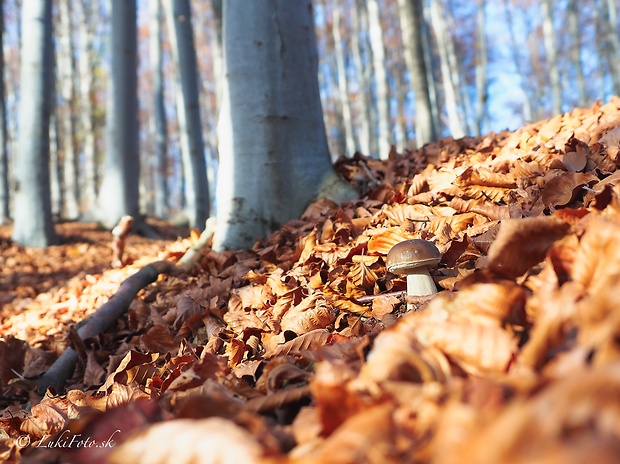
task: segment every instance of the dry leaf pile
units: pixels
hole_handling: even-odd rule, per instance
[[[190,276],[167,277],[144,290],[114,331],[86,341],[82,360],[66,395],[38,398],[31,393],[32,408],[26,413],[20,403],[6,408],[2,417],[2,458],[9,460],[96,462],[214,462],[333,463],[372,462],[495,463],[618,462],[620,442],[620,98],[573,112],[508,133],[459,140],[445,139],[422,150],[382,162],[361,157],[341,162],[337,169],[367,192],[360,200],[340,206],[324,200],[314,203],[300,220],[292,221],[252,249],[228,253],[205,250],[199,268]],[[434,241],[444,258],[431,273],[443,292],[415,303],[418,310],[404,314],[403,278],[385,273],[384,256],[393,245],[410,237]],[[43,359],[34,346],[6,335],[0,347],[9,357],[2,356],[2,395],[17,397],[27,390],[27,379],[14,380]],[[101,444],[113,439],[114,447],[61,446],[76,435]]]

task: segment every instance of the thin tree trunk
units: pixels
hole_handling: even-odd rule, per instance
[[[620,96],[620,40],[618,34],[616,6],[611,0],[601,0],[602,26],[602,33],[604,37],[603,44],[603,50],[608,62],[609,72],[611,76],[613,93]]]
[[[387,159],[389,155],[391,145],[393,141],[393,135],[390,129],[391,123],[389,99],[389,88],[385,57],[385,46],[383,40],[383,28],[381,22],[381,18],[380,11],[377,0],[367,0],[369,28],[369,34],[373,58],[373,68],[375,80],[376,96],[378,140],[378,157],[381,159]]]
[[[562,113],[562,93],[558,63],[557,50],[555,39],[555,33],[553,21],[553,0],[542,0],[542,6],[544,42],[547,59],[552,98],[552,112],[557,115]]]
[[[458,110],[458,89],[457,84],[454,80],[454,76],[451,68],[450,59],[449,40],[448,33],[443,16],[443,8],[441,4],[441,0],[431,0],[431,15],[436,38],[437,38],[445,98],[445,102],[448,118],[448,124],[451,135],[455,138],[461,138],[466,135]]]
[[[570,56],[572,64],[575,70],[576,83],[578,92],[578,105],[581,107],[585,107],[587,103],[586,89],[581,58],[581,44],[579,20],[577,4],[576,0],[568,0],[567,9],[567,18],[571,39]]]
[[[150,11],[149,34],[149,48],[153,79],[154,106],[153,117],[153,124],[155,135],[154,168],[154,185],[155,189],[154,210],[155,215],[161,218],[167,217],[168,211],[167,198],[168,198],[166,157],[167,153],[167,124],[165,111],[164,84],[162,60],[162,42],[161,23],[162,17],[161,0],[149,0]]]
[[[53,98],[53,61],[52,36],[52,0],[24,0],[22,12],[22,27],[25,32],[22,43],[19,118],[19,148],[15,165],[15,177],[17,182],[14,207],[14,224],[12,238],[15,242],[26,246],[45,247],[55,243],[56,238],[52,220],[50,196],[49,149],[49,122]]]
[[[200,111],[196,57],[191,21],[191,12],[189,0],[165,0],[165,8],[173,58],[175,62],[178,75],[176,90],[177,115],[179,124],[180,140],[184,174],[186,182],[186,212],[188,216],[190,227],[203,230],[209,215],[210,203]]]
[[[7,124],[5,81],[4,48],[4,35],[5,31],[4,22],[4,1],[0,0],[0,224],[6,223],[10,217],[9,173],[8,155]]]
[[[53,112],[50,116],[49,132],[50,142],[50,195],[52,215],[59,218],[62,215],[63,205],[62,176],[62,170],[61,161],[59,155],[59,150],[57,122],[56,112]]]
[[[355,153],[355,141],[353,133],[353,126],[350,103],[346,62],[345,61],[345,51],[342,38],[340,17],[341,19],[340,5],[335,3],[332,11],[333,19],[333,23],[332,27],[337,67],[338,80],[339,100],[342,115],[344,136],[346,151],[346,155],[350,157]]]
[[[531,122],[533,119],[533,110],[530,102],[533,98],[532,93],[529,88],[527,76],[523,70],[523,65],[521,57],[519,53],[520,47],[516,38],[515,27],[511,12],[510,12],[508,0],[504,0],[504,8],[506,15],[506,19],[510,36],[511,44],[510,50],[512,54],[513,61],[517,72],[519,74],[523,96],[523,117],[526,122]]]
[[[111,1],[111,18],[110,41],[111,59],[107,95],[106,128],[106,153],[103,180],[99,194],[99,210],[104,227],[113,228],[123,215],[133,216],[137,221],[139,217],[139,182],[140,175],[138,134],[137,71],[137,41],[136,4],[135,0]]]
[[[431,103],[427,69],[424,57],[423,38],[424,21],[422,0],[399,0],[400,16],[400,22],[403,35],[404,49],[410,84],[415,94],[415,122],[416,144],[419,147],[437,140],[438,135],[433,120],[432,107]]]
[[[70,0],[59,0],[59,45],[57,49],[58,63],[57,72],[61,97],[63,101],[59,114],[61,132],[60,136],[62,151],[63,180],[62,184],[63,192],[63,215],[65,219],[74,220],[79,217],[78,161],[75,146],[75,127],[74,112],[76,71],[75,60],[73,55],[74,45],[72,37],[73,30],[70,12],[71,8]]]
[[[78,0],[76,10],[78,14],[78,32],[81,39],[78,43],[78,62],[80,105],[80,127],[83,138],[84,168],[83,178],[82,199],[84,211],[88,217],[94,217],[97,205],[98,184],[99,180],[98,171],[98,157],[99,151],[97,145],[93,97],[95,57],[94,48],[94,21],[92,17],[92,6],[90,0]]]
[[[476,130],[479,135],[483,132],[483,126],[487,117],[488,84],[487,73],[488,60],[487,55],[487,47],[485,27],[485,16],[484,12],[486,0],[479,0],[477,13],[476,36],[476,95],[477,99],[476,106]]]
[[[369,156],[371,151],[370,132],[370,115],[366,97],[367,91],[370,87],[365,69],[369,68],[364,66],[363,49],[360,36],[361,32],[365,29],[363,25],[362,10],[366,11],[364,6],[359,0],[355,0],[352,9],[352,22],[353,26],[352,37],[352,49],[354,65],[358,82],[358,91],[356,97],[358,118],[357,123],[359,127],[358,136],[358,144],[359,149],[364,155]]]

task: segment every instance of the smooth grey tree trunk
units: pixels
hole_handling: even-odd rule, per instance
[[[562,113],[562,93],[558,63],[557,48],[555,38],[555,33],[553,19],[554,6],[552,0],[543,0],[541,5],[542,9],[543,23],[543,30],[544,42],[547,59],[552,98],[552,111],[554,115]]]
[[[485,8],[486,0],[479,0],[478,5],[476,25],[476,60],[475,71],[476,93],[476,130],[477,134],[483,134],[483,126],[488,117],[487,107],[488,91],[488,65],[487,46],[485,26]]]
[[[615,3],[611,0],[601,0],[601,13],[603,42],[603,50],[608,63],[612,84],[612,90],[615,95],[620,95],[620,41],[617,23],[617,15]]]
[[[424,53],[422,37],[424,20],[422,0],[399,0],[400,21],[403,37],[404,52],[411,86],[415,94],[415,122],[416,144],[420,147],[436,140],[438,136],[433,121],[428,81],[428,75],[424,58]]]
[[[5,83],[4,58],[4,53],[0,53],[0,224],[6,223],[10,218],[9,170],[8,157],[7,124]],[[0,0],[0,51],[4,50],[4,34],[5,30],[4,23],[4,1]]]
[[[354,198],[357,193],[333,171],[328,150],[317,79],[317,56],[311,0],[252,0],[224,0],[223,21],[225,75],[219,124],[220,158],[217,191],[217,227],[213,247],[217,250],[248,247],[287,221],[300,216],[311,201],[322,196],[338,201]]]
[[[370,66],[364,66],[363,50],[362,41],[360,35],[364,29],[363,24],[363,13],[366,9],[358,0],[354,0],[352,7],[352,21],[353,27],[351,44],[355,71],[357,78],[358,90],[356,98],[357,116],[357,125],[359,125],[358,134],[358,148],[365,156],[370,156],[371,150],[370,127],[370,114],[366,97],[370,84],[366,70]]]
[[[59,155],[58,133],[56,112],[55,111],[50,114],[49,134],[50,142],[50,194],[52,215],[55,217],[61,217],[62,213],[63,200],[62,183],[62,168]]]
[[[79,126],[82,134],[84,159],[84,167],[81,198],[83,203],[85,218],[91,219],[96,218],[98,186],[99,179],[98,168],[99,149],[97,143],[94,108],[92,96],[95,79],[94,73],[95,63],[94,39],[96,18],[92,17],[93,8],[90,0],[78,0],[76,5],[78,32],[81,39],[78,43],[78,65],[80,104],[80,110]]]
[[[584,108],[587,104],[587,99],[586,88],[581,57],[581,33],[580,29],[578,8],[576,0],[568,0],[567,7],[567,20],[571,39],[570,50],[570,59],[575,72],[575,78],[578,94],[578,105]]]
[[[191,13],[189,0],[164,0],[166,14],[171,46],[172,55],[176,65],[178,79],[175,88],[176,96],[177,116],[179,124],[180,142],[185,182],[186,213],[188,217],[190,227],[203,230],[209,215],[210,205],[204,146],[200,113],[200,107],[196,58],[191,20]]]
[[[153,155],[155,168],[154,179],[155,194],[154,205],[154,214],[160,218],[167,218],[168,210],[167,202],[168,194],[166,170],[167,140],[168,140],[167,123],[165,111],[164,84],[162,57],[162,38],[161,23],[162,17],[161,0],[149,0],[150,19],[149,26],[149,44],[150,60],[153,76],[153,94],[154,99],[153,124],[155,135],[155,151]]]
[[[393,133],[390,129],[391,125],[388,76],[387,71],[387,66],[385,58],[385,47],[383,39],[383,28],[381,24],[381,18],[379,6],[377,0],[367,0],[369,32],[370,43],[372,48],[373,64],[372,68],[374,72],[376,94],[378,151],[377,156],[381,159],[387,159],[393,142]]]
[[[57,60],[58,65],[56,69],[59,89],[63,104],[58,113],[61,146],[62,150],[62,170],[63,208],[62,215],[65,219],[74,220],[78,218],[80,213],[79,208],[78,163],[75,145],[75,123],[74,114],[76,67],[74,56],[73,29],[72,25],[70,0],[59,0],[59,25],[58,30],[59,44],[56,48]]]
[[[446,108],[448,119],[448,125],[451,135],[455,138],[463,138],[466,134],[465,129],[462,123],[458,108],[459,89],[454,79],[454,75],[452,67],[450,63],[450,48],[448,32],[443,15],[443,6],[440,0],[431,0],[431,16],[438,47]]]
[[[113,0],[111,4],[110,52],[110,70],[107,91],[106,131],[105,138],[106,150],[102,185],[99,194],[99,204],[100,220],[106,228],[113,228],[123,215],[130,215],[139,220],[139,169],[137,78],[137,43],[136,0]]]
[[[341,30],[341,18],[340,5],[335,4],[332,11],[333,19],[333,23],[332,28],[337,67],[337,73],[339,96],[339,100],[342,116],[342,122],[344,133],[346,155],[350,157],[354,155],[355,151],[355,141],[353,131],[352,113],[350,105],[349,90],[345,56],[345,50]]]
[[[523,115],[525,122],[531,122],[533,119],[533,112],[531,100],[533,100],[532,93],[529,87],[527,75],[524,71],[523,61],[519,52],[520,47],[516,37],[515,27],[508,0],[503,0],[503,4],[510,37],[511,46],[509,47],[511,52],[513,62],[520,79],[521,87],[523,95]]]
[[[14,208],[14,222],[12,239],[23,246],[46,247],[56,242],[51,210],[49,168],[49,122],[53,99],[52,4],[52,0],[24,0],[22,11],[22,26],[23,34],[21,54],[21,67],[19,117],[19,131],[18,152],[15,161],[15,174],[16,182]]]

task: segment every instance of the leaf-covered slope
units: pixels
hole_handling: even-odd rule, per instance
[[[422,150],[382,162],[361,157],[341,162],[337,169],[368,192],[357,202],[340,205],[321,200],[310,206],[301,220],[292,221],[252,249],[225,254],[207,250],[194,276],[167,278],[148,288],[132,305],[128,317],[111,333],[86,342],[83,361],[66,396],[47,396],[26,415],[15,406],[3,416],[5,455],[47,459],[69,454],[75,461],[156,462],[437,462],[615,462],[620,451],[620,243],[620,188],[619,184],[620,98],[605,105],[579,110],[508,133],[458,140],[445,139]],[[433,297],[414,301],[418,310],[404,314],[403,278],[386,273],[384,258],[391,245],[412,237],[434,241],[444,256],[432,274],[442,291]],[[102,442],[114,434],[113,448],[19,449],[21,436],[31,441],[78,434]],[[2,349],[29,352],[18,340],[5,339]],[[2,389],[9,395],[19,384]]]

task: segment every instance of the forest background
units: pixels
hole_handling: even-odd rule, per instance
[[[618,2],[611,0],[566,1],[552,0],[514,0],[488,1],[422,0],[423,49],[435,136],[460,137],[519,127],[524,122],[538,120],[620,94]],[[386,159],[393,144],[398,152],[416,148],[416,96],[412,89],[415,82],[407,56],[403,31],[407,0],[317,0],[313,1],[319,66],[319,84],[325,123],[332,160],[358,153]],[[52,5],[55,76],[54,112],[50,122],[50,192],[55,219],[92,219],[96,210],[95,197],[104,176],[106,101],[110,68],[110,3],[106,1],[58,0]],[[140,163],[140,209],[146,215],[172,218],[185,209],[188,185],[184,180],[177,108],[179,88],[165,14],[158,0],[138,0],[137,5],[138,122]],[[199,111],[213,212],[217,207],[215,174],[218,164],[218,89],[222,73],[221,2],[190,2],[198,81]],[[2,136],[0,147],[0,218],[4,223],[12,217],[13,168],[16,160],[20,106],[20,50],[24,33],[20,21],[24,0],[2,1],[4,78]],[[165,124],[157,121],[158,105],[163,108]]]

